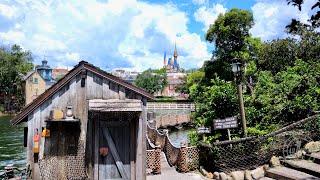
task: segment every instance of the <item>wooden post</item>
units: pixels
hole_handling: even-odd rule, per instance
[[[242,86],[241,82],[238,86],[238,91],[239,101],[240,113],[242,122],[243,132],[244,137],[247,137],[247,131],[246,122],[245,113],[244,106],[243,95],[242,90]]]
[[[228,136],[228,140],[231,141],[231,136],[230,129],[227,129]],[[232,148],[232,144],[230,144],[230,148]]]
[[[227,129],[228,137],[229,142],[231,140],[231,136],[230,129]]]
[[[94,153],[94,179],[99,179],[99,151],[98,153],[99,149],[99,129],[100,131],[99,123],[99,119],[93,119],[94,123],[94,151],[93,149]],[[94,116],[95,118],[97,117],[95,116]]]

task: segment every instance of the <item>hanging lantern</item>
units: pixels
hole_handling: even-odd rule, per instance
[[[44,128],[42,132],[42,137],[50,137],[50,130],[46,128]]]

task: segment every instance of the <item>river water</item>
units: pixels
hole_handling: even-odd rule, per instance
[[[20,167],[24,167],[26,162],[26,154],[25,149],[23,146],[23,127],[18,126],[14,127],[10,125],[10,121],[11,117],[7,116],[3,116],[5,117],[0,117],[0,173],[3,169],[3,167],[9,164],[13,164],[15,166]]]
[[[179,129],[173,129],[169,130],[168,134],[169,136],[169,138],[173,145],[177,146],[175,147],[180,147],[181,142],[184,142],[189,143],[188,134],[189,132],[193,130],[193,128],[186,127],[182,127],[182,128],[178,130]]]

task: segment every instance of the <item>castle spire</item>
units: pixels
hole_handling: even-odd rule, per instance
[[[176,60],[178,56],[176,45],[176,41],[175,44],[174,55],[173,55]]]

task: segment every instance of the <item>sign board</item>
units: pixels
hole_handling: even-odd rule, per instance
[[[198,134],[204,134],[211,133],[211,128],[209,127],[198,127],[197,130]]]
[[[216,130],[220,129],[224,129],[237,128],[238,127],[237,118],[235,115],[234,117],[230,117],[223,119],[217,119],[213,121],[214,123],[214,129]]]

